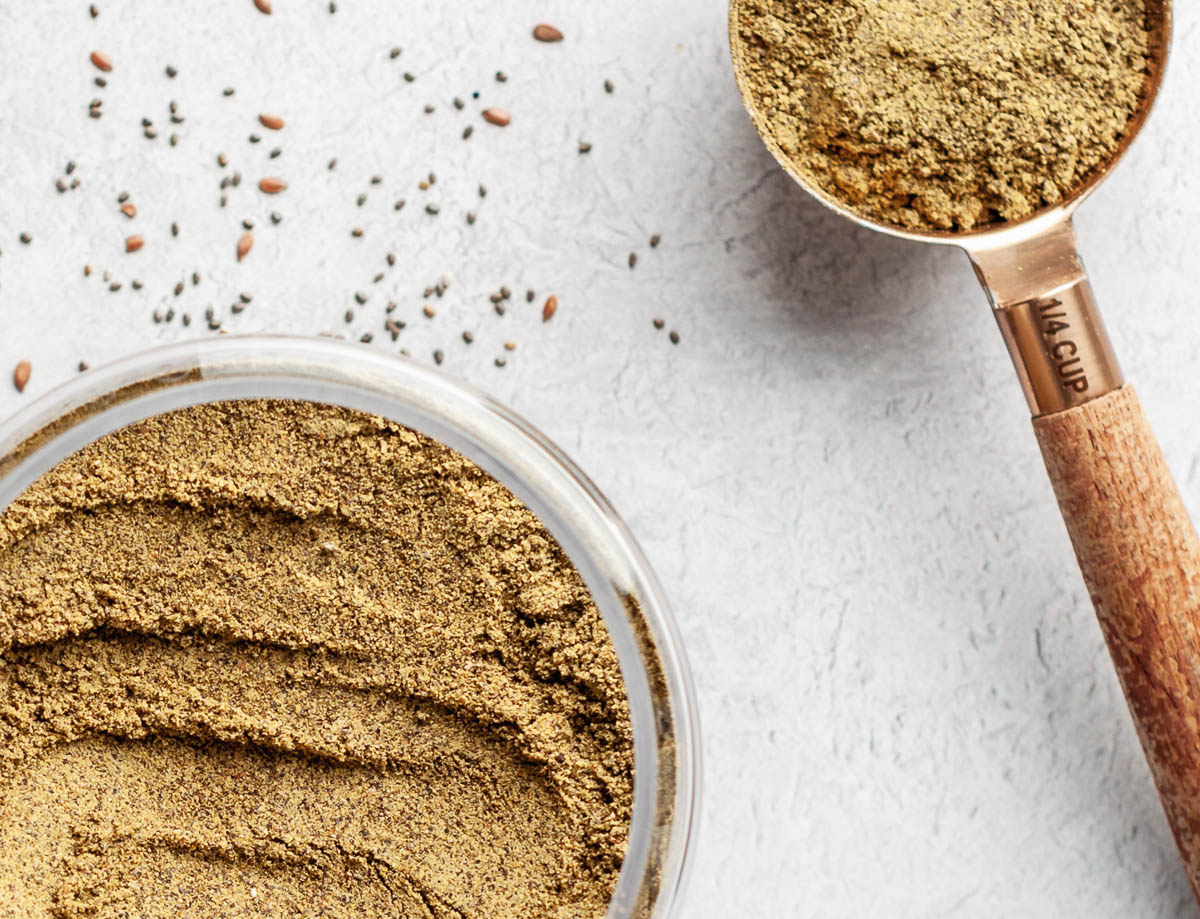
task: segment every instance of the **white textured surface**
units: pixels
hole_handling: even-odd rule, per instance
[[[1195,910],[1070,552],[1003,347],[963,256],[870,236],[822,212],[777,171],[741,112],[726,57],[724,5],[716,0],[605,3],[375,2],[279,0],[270,19],[243,0],[192,3],[104,0],[94,22],[82,1],[0,5],[0,370],[29,357],[35,372],[25,397],[0,384],[0,416],[69,376],[81,357],[94,363],[207,330],[151,323],[154,307],[216,308],[231,331],[345,329],[341,314],[355,305],[353,332],[376,331],[376,348],[446,349],[446,366],[508,401],[559,441],[613,498],[643,543],[673,598],[697,676],[705,735],[706,799],[687,916],[1192,916]],[[1181,2],[1174,60],[1158,113],[1128,161],[1082,212],[1081,236],[1112,331],[1194,512],[1200,510],[1195,233],[1200,214],[1195,148],[1200,141],[1200,3]],[[421,290],[448,271],[456,278],[432,322],[420,316]],[[220,150],[245,177],[224,211],[217,208]],[[91,49],[104,48],[116,63],[106,91],[92,87]],[[242,217],[257,221],[255,251],[239,266],[232,256]],[[387,298],[410,325],[396,346],[379,333]],[[558,47],[532,43],[528,29],[541,19],[557,23],[569,37]],[[178,148],[168,147],[167,101],[176,98],[186,119]],[[503,319],[492,314],[486,295],[503,283],[519,293]],[[502,131],[477,118],[482,103],[507,106],[514,122]],[[253,186],[264,173],[285,176],[291,189],[267,200]],[[87,261],[126,284],[114,295],[80,273]],[[70,158],[83,186],[60,197],[52,185]],[[280,136],[258,128],[256,113],[277,110],[289,120]],[[126,188],[141,211],[132,223],[116,212],[115,195]],[[560,297],[559,316],[543,327],[538,307],[550,290]],[[243,289],[255,294],[247,312],[230,318],[227,307]],[[683,337],[675,348],[650,323],[659,314]],[[176,300],[170,288],[195,269],[203,281]],[[520,342],[503,371],[491,364],[508,337]],[[399,263],[378,286],[370,281],[390,249]],[[126,233],[144,233],[142,253],[122,253]],[[103,120],[85,117],[90,97],[105,98]],[[160,130],[156,142],[140,136],[143,114]],[[415,187],[430,169],[439,177],[431,193]]]

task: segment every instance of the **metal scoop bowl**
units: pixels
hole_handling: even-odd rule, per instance
[[[769,112],[759,109],[747,77],[746,49],[738,27],[746,0],[730,0],[730,39],[734,70],[745,107],[762,139],[786,172],[810,194],[837,213],[868,228],[903,239],[964,248],[988,296],[1033,415],[1033,426],[1082,571],[1194,891],[1200,901],[1200,541],[1132,387],[1125,382],[1077,249],[1073,220],[1075,211],[1118,162],[1145,123],[1162,83],[1172,31],[1171,0],[1146,0],[1151,53],[1141,103],[1116,153],[1061,202],[1019,221],[1000,223],[965,232],[916,231],[868,219],[807,179],[773,139]]]

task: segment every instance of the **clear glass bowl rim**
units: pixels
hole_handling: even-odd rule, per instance
[[[197,403],[243,398],[296,398],[340,404],[385,416],[456,448],[502,482],[530,506],[571,557],[600,607],[620,659],[633,717],[635,760],[634,805],[628,852],[606,919],[667,919],[677,914],[699,820],[700,746],[695,691],[677,628],[656,576],[627,526],[589,478],[549,439],[514,411],[469,385],[417,361],[334,339],[273,335],[230,336],[159,346],[90,370],[44,394],[0,425],[0,511],[46,470],[95,439],[148,416]],[[631,612],[630,597],[641,614]]]

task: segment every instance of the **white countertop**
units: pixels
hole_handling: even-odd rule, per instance
[[[608,3],[342,0],[332,17],[324,0],[275,0],[270,18],[244,0],[189,4],[102,0],[94,22],[82,0],[0,6],[0,418],[73,374],[80,358],[96,364],[162,342],[209,334],[202,313],[211,304],[229,331],[374,331],[376,348],[446,353],[445,367],[506,400],[557,440],[609,494],[644,545],[674,602],[699,687],[706,760],[704,818],[685,915],[834,917],[1195,916],[1195,907],[1058,516],[1006,353],[964,256],[870,235],[822,211],[777,170],[741,110],[727,58],[724,3],[713,0]],[[1082,244],[1122,362],[1136,383],[1193,512],[1200,511],[1200,325],[1195,284],[1200,203],[1200,4],[1180,2],[1174,58],[1157,114],[1127,161],[1079,215]],[[432,321],[421,315],[422,290],[449,272],[454,278]],[[220,210],[218,151],[245,177]],[[242,218],[255,221],[255,248],[240,265],[233,256]],[[530,27],[544,19],[567,33],[560,46],[532,42]],[[388,298],[408,326],[394,345],[381,327]],[[23,397],[7,381],[12,365],[27,357],[34,375]],[[107,89],[93,87],[92,49],[112,56]],[[516,292],[504,318],[492,313],[487,294],[505,284]],[[503,130],[479,119],[482,105],[503,105],[513,116]],[[254,187],[263,174],[285,177],[290,189],[269,199]],[[154,309],[190,311],[192,327],[152,322]],[[59,195],[53,183],[70,159],[82,186]],[[276,134],[256,124],[259,111],[282,113],[288,126]],[[540,322],[541,300],[553,291],[561,304],[551,323]],[[140,209],[132,222],[116,212],[122,189]],[[509,338],[519,344],[502,370],[492,364]],[[254,294],[241,316],[228,313],[240,290]],[[143,251],[124,254],[125,235],[142,233]],[[98,275],[107,268],[124,287],[110,294]],[[102,119],[86,117],[91,97],[104,99]],[[157,140],[142,137],[141,116],[153,119]],[[187,121],[166,122],[171,98]]]

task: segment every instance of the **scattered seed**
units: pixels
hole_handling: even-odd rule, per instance
[[[497,126],[507,126],[511,121],[511,116],[505,109],[498,107],[490,107],[483,110],[481,114],[485,121]]]
[[[335,157],[330,159],[327,167],[329,171],[335,170],[337,163],[337,158]]]
[[[659,330],[663,329],[665,324],[663,318],[654,318],[653,321],[653,325],[655,329]]]
[[[651,248],[657,248],[661,240],[661,234],[655,233],[650,237],[649,244]]]
[[[73,161],[68,161],[65,167],[64,171],[66,175],[71,175],[75,171],[76,167],[76,163]]]
[[[363,229],[360,227],[356,227],[351,230],[351,235],[356,238],[361,238],[364,233]]]
[[[56,179],[55,184],[56,189],[60,194],[64,193],[67,189],[67,184],[65,180],[61,177]]]
[[[366,203],[367,199],[367,195],[365,193],[359,195],[356,201],[357,206],[361,207]]]
[[[184,289],[184,282],[180,282],[175,285],[174,291],[174,295],[177,296],[181,295]]]
[[[389,267],[395,265],[396,258],[394,253],[389,252],[386,256],[386,261]]]
[[[463,331],[462,336],[463,341],[467,344],[471,344],[474,340],[473,335],[470,331]]]
[[[390,50],[389,55],[391,59],[395,59],[399,57],[401,53],[401,47],[394,47]]]
[[[139,235],[131,235],[125,239],[125,251],[128,253],[136,252],[142,248],[144,244],[144,238]]]
[[[432,104],[426,104],[424,107],[424,112],[427,114],[432,114],[435,110],[435,106]]]
[[[178,72],[176,68],[171,65],[167,65],[165,69],[166,76],[172,79],[176,77]]]
[[[227,156],[223,153],[219,153],[217,156],[217,162],[219,166],[223,168],[228,165],[228,160]]]
[[[197,272],[193,272],[191,279],[194,286],[198,286],[200,282],[200,274]]]
[[[466,216],[466,221],[468,225],[473,225],[476,221],[476,214],[473,212],[468,212]]]
[[[253,221],[248,218],[242,220],[243,229],[249,230],[253,229],[254,225]]]
[[[506,350],[511,352],[515,350],[517,346],[517,342],[509,340],[505,342],[504,346]]]
[[[220,319],[210,318],[208,322],[208,328],[213,331],[217,331],[221,329],[221,323]]]
[[[255,6],[261,13],[269,15],[272,11],[271,3],[267,0],[253,0]]]
[[[337,4],[332,0],[331,1],[328,6],[329,12],[331,14],[335,14],[337,10]]]
[[[433,307],[429,305],[425,305],[422,310],[424,314],[427,318],[432,318],[436,315],[436,311]]]
[[[604,89],[606,93],[611,94],[614,92],[614,85],[611,79],[606,79],[604,82]]]
[[[461,110],[464,108],[465,104],[462,99],[458,97],[454,97],[452,101],[453,105],[456,110]]]
[[[394,210],[399,211],[404,207],[405,203],[405,199],[398,199],[394,205]]]
[[[96,76],[94,80],[95,85],[101,88],[106,88],[107,84],[107,79],[102,76]]]
[[[271,149],[269,154],[269,158],[273,159],[278,157],[282,153],[282,149],[278,147]]]
[[[284,120],[280,115],[265,113],[258,116],[258,120],[263,126],[271,130],[282,130],[285,124]]]
[[[637,253],[631,252],[628,257],[628,265],[631,270],[636,266],[637,262]]]
[[[90,56],[91,61],[95,67],[103,72],[110,72],[112,69],[112,62],[110,57],[105,53],[101,51],[93,51]]]
[[[144,286],[144,282],[139,279],[134,279],[131,283],[131,287],[135,290],[141,290]]]
[[[21,360],[15,367],[13,373],[13,384],[18,391],[23,393],[30,379],[32,370],[31,363],[27,360]]]
[[[173,222],[170,227],[171,233],[173,237],[177,237],[179,233],[179,228],[177,223]]]
[[[497,367],[501,368],[505,367],[507,363],[507,359],[503,357],[497,357],[494,362]]]
[[[369,332],[365,332],[360,338],[360,343],[370,343],[373,339],[373,333]]]
[[[423,180],[417,184],[420,190],[427,190],[430,186],[429,181]]]
[[[678,345],[680,341],[680,336],[676,331],[672,330],[669,334],[669,339],[673,345]]]
[[[169,145],[173,147],[177,145],[179,140],[179,135],[173,132],[169,137]]]
[[[558,308],[558,301],[556,295],[552,295],[547,298],[544,304],[542,312],[543,323],[549,321],[555,314]]]
[[[184,327],[190,326],[191,320],[190,314],[184,313],[181,317],[181,322]]]
[[[81,360],[78,364],[78,372],[86,372],[89,368],[88,362]]]
[[[125,203],[119,209],[126,217],[131,219],[135,217],[137,213],[136,206],[131,203]]]
[[[506,309],[502,302],[498,302],[494,304],[494,309],[497,315],[501,316],[505,315]]]
[[[511,289],[506,286],[502,286],[499,291],[501,298],[506,300],[511,298]]]
[[[226,87],[223,91],[223,95],[226,97],[230,97],[234,95],[235,91],[234,87]]]
[[[287,184],[284,180],[274,177],[268,177],[260,180],[259,185],[260,190],[267,194],[277,194],[287,189]]]
[[[89,12],[92,19],[97,18],[99,14],[98,7],[94,4],[89,5]]]
[[[351,309],[347,309],[344,315],[344,320],[346,324],[352,323],[355,317],[355,312]]]
[[[227,205],[227,195],[221,195],[219,201],[219,206],[223,208]]]
[[[169,322],[173,320],[175,315],[175,311],[174,308],[168,308],[165,317],[165,321]]]
[[[535,291],[532,289],[528,289],[526,292],[526,302],[532,302],[535,298]]]
[[[578,147],[578,151],[581,155],[586,154],[590,152],[592,148],[592,144],[589,142],[580,142]]]
[[[487,187],[483,184],[478,185],[478,194],[480,198],[485,198],[488,192]]]
[[[277,212],[271,212],[270,219],[273,225],[277,225],[283,220],[282,215]]]
[[[160,309],[155,309],[152,316],[153,320],[156,324],[161,324],[164,319],[164,312]]]
[[[462,136],[463,140],[469,139],[473,133],[473,125],[468,125],[463,129]]]
[[[416,77],[412,72],[405,72],[403,75],[403,79],[407,82],[413,82]]]
[[[92,271],[92,266],[89,264],[85,264],[83,271],[84,276],[87,277],[91,275]]]
[[[255,133],[251,133],[248,137],[248,141],[252,144],[258,144],[261,140],[261,136]]]
[[[109,285],[109,290],[112,292],[116,292],[120,290],[123,285],[119,282],[114,282]]]
[[[560,30],[549,24],[543,23],[535,26],[533,30],[533,36],[537,41],[550,43],[562,41],[564,36]]]
[[[508,77],[506,73],[502,71],[497,71],[495,75],[495,80],[500,83],[504,83],[507,82]]]
[[[361,292],[357,292],[354,294],[354,298],[359,305],[363,305],[368,301],[368,297],[365,293]]]
[[[236,245],[236,255],[239,262],[250,252],[254,242],[254,237],[248,230],[240,236]]]
[[[230,305],[230,310],[232,314],[238,315],[242,313],[245,308],[245,304],[236,302]]]
[[[380,272],[375,275],[373,279],[373,283],[378,283],[382,281],[384,277],[384,272]]]
[[[428,214],[436,216],[440,211],[440,207],[435,204],[426,204],[425,210]]]
[[[78,177],[72,179],[69,187],[72,189],[78,188],[80,184],[80,181]]]
[[[436,364],[438,365],[442,364],[444,357],[444,353],[440,350],[435,350],[433,353],[433,357]]]

